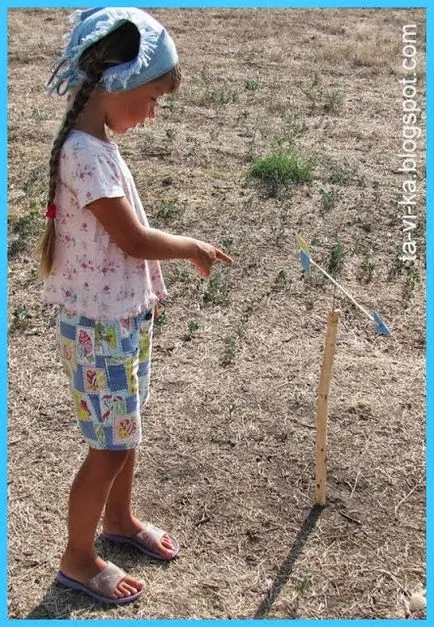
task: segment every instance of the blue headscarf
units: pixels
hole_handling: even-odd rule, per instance
[[[164,27],[155,19],[143,10],[135,8],[110,8],[97,8],[73,12],[69,20],[74,24],[71,32],[65,35],[66,43],[62,58],[52,69],[52,74],[47,84],[49,94],[56,92],[61,96],[85,79],[86,75],[79,67],[80,56],[87,48],[126,22],[132,22],[137,28],[140,34],[139,52],[135,59],[109,68],[104,71],[99,86],[110,92],[127,91],[156,79],[171,70],[179,60],[174,42]]]

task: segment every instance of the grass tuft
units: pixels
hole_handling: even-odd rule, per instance
[[[257,91],[260,87],[260,82],[259,78],[254,78],[250,77],[245,80],[245,89],[249,91]]]
[[[153,216],[153,220],[155,228],[162,228],[181,218],[184,212],[185,208],[176,197],[162,201],[157,207]]]
[[[308,182],[312,180],[312,167],[310,163],[299,161],[290,151],[279,151],[255,160],[248,170],[247,175],[247,179],[257,179],[265,188],[271,197],[277,196],[279,190],[293,184]]]
[[[31,313],[27,309],[25,305],[19,305],[13,310],[12,315],[12,319],[9,331],[12,332],[16,330],[22,330],[27,328],[32,317]]]
[[[328,213],[334,208],[336,201],[337,197],[337,193],[334,188],[323,187],[320,192],[321,194],[321,208],[322,214]]]
[[[360,266],[359,279],[366,284],[371,282],[372,280],[375,268],[375,264],[368,258],[365,258],[362,262]]]
[[[205,288],[202,295],[203,303],[206,305],[227,305],[229,301],[229,297],[230,287],[220,269],[216,268],[211,276],[205,281]]]
[[[330,256],[328,266],[328,272],[333,278],[337,279],[342,271],[344,260],[344,250],[341,242],[338,236],[336,242],[331,249]]]

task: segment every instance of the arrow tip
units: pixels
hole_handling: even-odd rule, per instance
[[[376,326],[376,332],[383,335],[389,335],[391,334],[389,328],[387,327],[378,313],[379,312],[373,312],[372,315],[374,319]]]

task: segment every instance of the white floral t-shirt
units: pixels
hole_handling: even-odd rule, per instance
[[[71,313],[97,319],[113,320],[136,314],[167,295],[159,261],[141,260],[127,255],[113,242],[107,232],[85,205],[102,197],[120,197],[125,196],[134,209],[141,224],[149,226],[148,220],[137,192],[132,176],[115,143],[102,141],[84,132],[73,130],[67,138],[61,150],[55,200],[57,211],[55,220],[56,234],[54,264],[51,272],[44,282],[44,303],[64,305]]]

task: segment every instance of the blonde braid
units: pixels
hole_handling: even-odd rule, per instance
[[[74,127],[78,117],[83,110],[91,94],[99,82],[103,72],[103,68],[99,68],[92,70],[90,67],[87,72],[87,76],[76,96],[71,108],[67,113],[57,136],[53,143],[49,164],[49,182],[48,205],[53,204],[56,192],[57,176],[58,167],[61,149],[70,132]],[[40,274],[45,277],[50,273],[54,261],[55,239],[55,222],[53,218],[48,218],[46,227],[38,246],[37,251],[40,258],[39,269]]]

